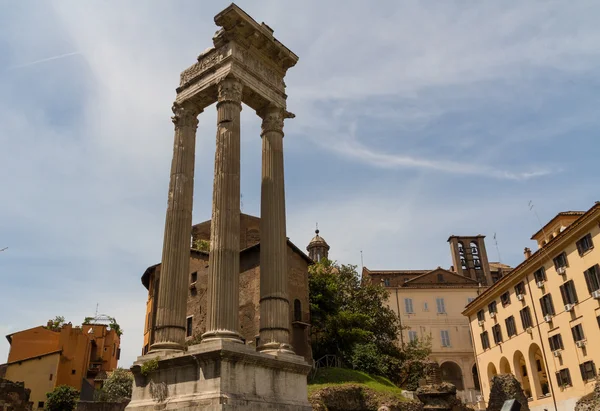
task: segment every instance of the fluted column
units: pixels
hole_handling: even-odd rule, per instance
[[[156,307],[156,318],[154,342],[151,347],[152,351],[171,349],[182,350],[184,346],[186,326],[187,282],[189,273],[190,241],[192,218],[194,167],[196,132],[198,122],[197,117],[201,110],[191,104],[183,104],[174,103],[172,120],[175,125],[175,135],[168,198],[159,286]]]
[[[258,350],[265,352],[291,352],[289,333],[289,315],[286,226],[283,151],[283,123],[287,113],[284,109],[278,107],[270,106],[261,113],[262,120],[262,170],[261,201],[260,288],[260,325]]]
[[[223,339],[241,342],[241,338],[238,332],[239,292],[240,210],[240,121],[242,90],[242,84],[235,78],[227,78],[218,83],[218,98],[217,109],[218,113],[213,193],[213,205],[211,225],[211,241],[207,295],[207,332],[202,335],[203,341]]]

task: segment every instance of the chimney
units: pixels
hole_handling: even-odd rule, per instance
[[[524,253],[525,259],[527,259],[531,257],[532,253],[530,248],[526,247],[525,246]]]

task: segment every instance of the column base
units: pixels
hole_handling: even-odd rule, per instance
[[[251,347],[233,342],[218,340],[190,346],[185,353],[168,354],[164,357],[146,356],[139,357],[131,369],[134,375],[132,398],[126,409],[138,411],[172,410],[249,411],[311,411],[312,407],[308,401],[307,384],[307,375],[312,367],[301,357],[288,354],[269,355],[257,352]],[[158,367],[142,375],[143,363],[153,357],[158,360]]]
[[[257,347],[257,351],[263,353],[272,355],[281,353],[286,354],[295,355],[295,353],[290,345],[288,344],[273,342],[269,342],[271,343],[262,344]]]
[[[149,351],[150,353],[155,352],[180,352],[184,351],[185,347],[181,344],[174,342],[159,342],[152,344]]]
[[[214,331],[209,331],[202,334],[201,339],[201,343],[205,343],[215,341],[226,341],[238,343],[243,344],[243,341],[241,335],[235,332],[227,330],[212,330]]]

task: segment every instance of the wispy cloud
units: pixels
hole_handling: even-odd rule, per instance
[[[465,175],[471,175],[491,178],[511,180],[524,180],[549,175],[549,174],[559,172],[561,170],[537,170],[522,172],[517,172],[492,168],[486,165],[478,164],[471,162],[456,162],[444,160],[438,160],[395,154],[377,152],[372,150],[358,142],[345,141],[332,146],[333,150],[370,166],[384,168],[402,168],[430,170],[446,173]]]
[[[41,59],[34,61],[22,64],[12,66],[7,68],[7,70],[11,70],[28,67],[31,66],[47,62],[62,59],[68,57],[79,55],[82,53],[78,52],[70,52],[72,53],[67,53],[50,57]]]

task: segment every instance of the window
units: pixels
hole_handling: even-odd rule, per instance
[[[549,342],[551,350],[552,351],[563,350],[564,348],[563,342],[562,339],[561,334],[557,334],[550,337],[549,338]]]
[[[540,303],[542,310],[543,317],[544,316],[551,315],[555,315],[555,311],[554,308],[551,294],[547,294],[540,298]]]
[[[570,280],[560,286],[561,295],[563,300],[564,304],[577,304],[578,300],[573,280]]]
[[[514,316],[509,316],[505,321],[508,337],[510,337],[517,334],[516,325],[515,321]]]
[[[107,348],[106,345],[104,348],[104,352],[107,352]]]
[[[192,284],[197,282],[197,271],[192,273],[191,274],[191,282]]]
[[[479,310],[477,313],[478,322],[479,321],[484,321],[485,319],[484,312],[483,310]]]
[[[472,255],[474,255],[474,256],[479,254],[478,246],[476,242],[472,241],[471,240],[470,246]]]
[[[299,299],[295,299],[294,302],[294,321],[301,322],[302,320],[302,314],[301,307],[301,303]]]
[[[389,287],[390,285],[390,279],[386,279],[388,278],[384,279],[384,286]]]
[[[581,364],[580,365],[580,369],[583,381],[587,381],[595,379],[595,378],[597,374],[595,365],[593,361],[588,361]]]
[[[72,369],[71,374],[74,375],[76,374],[76,370],[74,369]]]
[[[500,298],[501,302],[503,307],[509,305],[510,305],[511,301],[510,300],[510,293],[511,292],[507,291],[501,295]]]
[[[572,331],[573,338],[575,342],[584,340],[586,338],[585,337],[582,326],[581,324],[578,324],[571,329]]]
[[[189,316],[191,317],[187,317],[186,328],[186,337],[190,337],[192,336],[193,328],[192,330],[193,322],[193,316]]]
[[[520,283],[516,284],[514,288],[517,295],[525,295],[525,287],[524,282],[518,282]]]
[[[38,407],[39,409],[43,409],[44,407],[44,403],[43,401],[39,401],[38,403]]]
[[[527,329],[532,327],[533,325],[530,311],[529,307],[526,307],[521,310],[520,311],[520,315],[522,323],[523,329]]]
[[[409,313],[414,313],[413,308],[413,302],[412,298],[406,298],[404,299],[405,307],[405,312],[411,314]]]
[[[497,305],[496,301],[492,301],[488,306],[488,311],[491,313],[496,313],[497,311]]]
[[[438,282],[443,283],[445,281],[444,278],[443,274],[439,273],[441,274],[437,274],[437,278]]]
[[[560,370],[560,371],[556,373],[557,382],[559,386],[563,387],[572,385],[569,369],[565,368]]]
[[[488,332],[486,331],[480,334],[483,349],[489,349],[490,347]]]
[[[600,289],[600,268],[598,264],[596,264],[584,272],[584,275],[586,282],[588,290],[591,293]]]
[[[52,381],[53,377],[53,376],[52,372],[49,376],[49,381]]]
[[[576,245],[580,256],[581,256],[588,251],[593,248],[593,244],[591,234],[588,234],[576,242]]]
[[[412,342],[416,341],[417,339],[417,332],[415,331],[408,331],[409,341]]]
[[[121,348],[118,348],[117,351],[117,360],[121,360],[120,359]]]
[[[443,298],[437,298],[436,300],[437,308],[437,312],[440,314],[445,314],[446,312],[445,307],[445,303]]]
[[[428,311],[428,304],[429,303],[425,302],[423,304],[423,309],[424,311]]]
[[[542,267],[540,268],[534,272],[534,276],[536,283],[546,281],[545,267]]]
[[[564,268],[568,267],[567,258],[565,251],[553,259],[555,269]]]
[[[448,330],[441,330],[441,343],[443,347],[450,347],[450,339]]]
[[[500,324],[497,324],[492,327],[492,329],[493,337],[496,344],[498,344],[502,342],[502,334]]]

